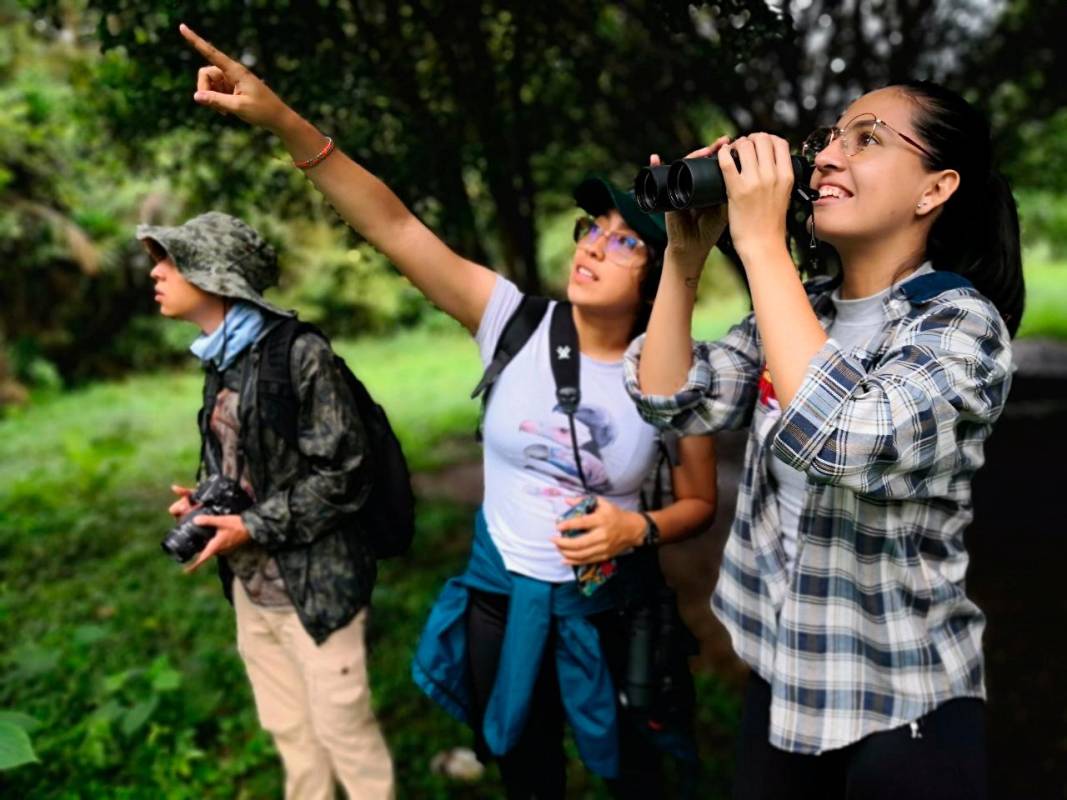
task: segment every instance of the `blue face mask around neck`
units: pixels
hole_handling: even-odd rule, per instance
[[[199,336],[190,347],[191,352],[199,359],[205,367],[211,364],[221,371],[227,369],[242,352],[255,342],[264,329],[266,319],[262,311],[251,303],[237,302],[226,314],[222,323],[212,333]]]

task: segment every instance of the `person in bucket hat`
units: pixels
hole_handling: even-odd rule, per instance
[[[283,310],[264,299],[263,292],[278,281],[279,271],[275,250],[249,225],[236,217],[217,211],[211,211],[195,217],[178,226],[139,225],[136,230],[137,240],[154,244],[159,249],[155,252],[167,255],[187,282],[204,291],[233,300],[244,300],[267,312],[283,316],[292,316],[293,312]]]
[[[394,797],[392,760],[371,708],[364,641],[367,611],[376,573],[375,555],[355,516],[367,496],[371,480],[364,426],[327,340],[314,332],[296,332],[288,351],[288,374],[296,404],[271,406],[272,398],[260,393],[260,370],[279,349],[271,344],[295,315],[267,301],[262,293],[278,280],[277,253],[252,227],[232,216],[212,210],[175,227],[141,225],[135,233],[151,257],[156,299],[164,316],[194,322],[203,331],[190,348],[204,367],[203,407],[198,418],[202,442],[200,474],[206,479],[220,474],[236,483],[252,503],[242,513],[194,516],[192,523],[216,531],[185,569],[191,572],[215,556],[224,592],[236,610],[238,650],[251,683],[260,723],[273,737],[285,767],[286,797],[317,800],[333,798],[338,781],[350,797],[374,799]],[[191,488],[174,485],[178,499],[168,510],[179,521],[195,510]],[[282,410],[264,416],[264,406]]]

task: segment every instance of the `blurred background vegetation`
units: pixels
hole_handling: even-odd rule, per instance
[[[685,2],[354,0],[345,2],[81,0],[0,2],[0,640],[0,728],[32,738],[38,763],[0,774],[2,797],[261,797],[279,794],[278,769],[268,738],[258,732],[247,686],[232,647],[232,617],[210,575],[185,580],[159,554],[169,482],[188,481],[194,468],[198,380],[185,351],[196,331],[155,313],[145,257],[131,236],[137,222],[173,223],[212,208],[243,216],[280,247],[284,276],[274,298],[324,326],[392,415],[417,470],[431,470],[477,457],[468,444],[477,408],[465,399],[479,366],[463,332],[429,306],[383,257],[348,231],[269,137],[192,104],[198,59],[176,35],[183,20],[236,56],[385,181],[459,252],[496,267],[529,290],[553,291],[565,281],[574,211],[569,191],[587,171],[603,171],[624,185],[652,151],[673,158],[725,131],[771,130],[795,142],[864,90],[903,77],[930,77],[952,85],[991,114],[998,160],[1016,188],[1026,249],[1028,306],[1020,335],[1067,338],[1067,88],[1060,37],[1067,26],[1067,4],[1018,0],[809,0]],[[402,797],[494,796],[493,778],[465,794],[426,769],[434,751],[467,741],[466,734],[418,696],[406,675],[411,648],[434,593],[465,555],[470,513],[453,501],[425,502],[415,554],[386,568],[377,593],[373,669],[377,705],[400,767]],[[703,675],[699,730],[712,798],[727,787],[737,697],[713,675]],[[715,336],[748,308],[742,280],[718,253],[703,288],[697,334]],[[579,777],[574,797],[594,791]]]

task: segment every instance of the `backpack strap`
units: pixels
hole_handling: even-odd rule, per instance
[[[556,390],[558,408],[567,416],[576,468],[584,490],[590,493],[585,476],[578,444],[574,417],[579,407],[581,398],[580,385],[580,345],[570,303],[560,302],[554,307],[550,325],[550,359]]]
[[[496,346],[493,357],[471,395],[472,399],[482,396],[481,415],[475,437],[481,442],[481,428],[489,398],[492,389],[503,370],[525,345],[533,335],[547,311],[549,300],[543,297],[524,295],[519,305],[507,321]]]
[[[273,327],[266,335],[260,349],[260,358],[257,376],[257,398],[261,423],[265,424],[278,432],[289,445],[295,445],[297,437],[297,416],[299,409],[299,401],[293,386],[290,355],[295,338],[308,331],[322,334],[313,326],[294,318],[286,318]]]
[[[560,409],[568,418],[576,466],[583,488],[589,492],[581,461],[574,418],[580,403],[580,348],[577,331],[574,324],[571,304],[559,301],[553,310],[549,333],[551,366],[555,383],[557,403]],[[529,340],[543,319],[550,302],[547,298],[526,295],[505,325],[491,361],[471,397],[482,396],[482,417],[475,437],[481,442],[481,427],[491,390],[502,371]]]
[[[209,440],[211,435],[210,422],[221,383],[221,375],[213,365],[206,368],[202,392],[202,406],[198,414],[198,428],[200,435],[200,452],[195,481],[199,484],[203,476],[203,469],[206,464],[211,475],[220,471],[219,459]]]
[[[642,510],[647,511],[663,509],[665,505],[666,489],[664,485],[665,478],[670,479],[670,473],[664,476],[665,468],[672,469],[680,465],[681,461],[678,443],[681,437],[676,431],[660,431],[657,441],[659,456],[654,467],[651,494],[641,491]],[[671,491],[673,498],[673,481]]]

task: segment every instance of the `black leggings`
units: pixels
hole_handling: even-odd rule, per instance
[[[733,794],[734,800],[950,800],[983,800],[987,797],[984,704],[980,699],[967,698],[948,701],[917,721],[917,738],[911,725],[873,734],[847,747],[817,756],[784,752],[768,743],[771,692],[769,684],[752,672],[745,694]]]
[[[518,744],[507,754],[497,759],[509,800],[552,800],[565,797],[566,767],[563,739],[565,717],[552,653],[554,632],[550,637],[534,689],[528,721]],[[506,596],[472,590],[467,622],[468,648],[477,723],[475,727],[480,757],[487,758],[487,749],[481,735],[481,718],[494,685],[504,633],[509,600]],[[607,781],[614,797],[654,800],[663,796],[658,757],[629,716],[619,708],[621,774],[617,780]],[[609,670],[617,686],[626,661],[626,634],[623,617],[610,611],[589,618],[598,630]]]

